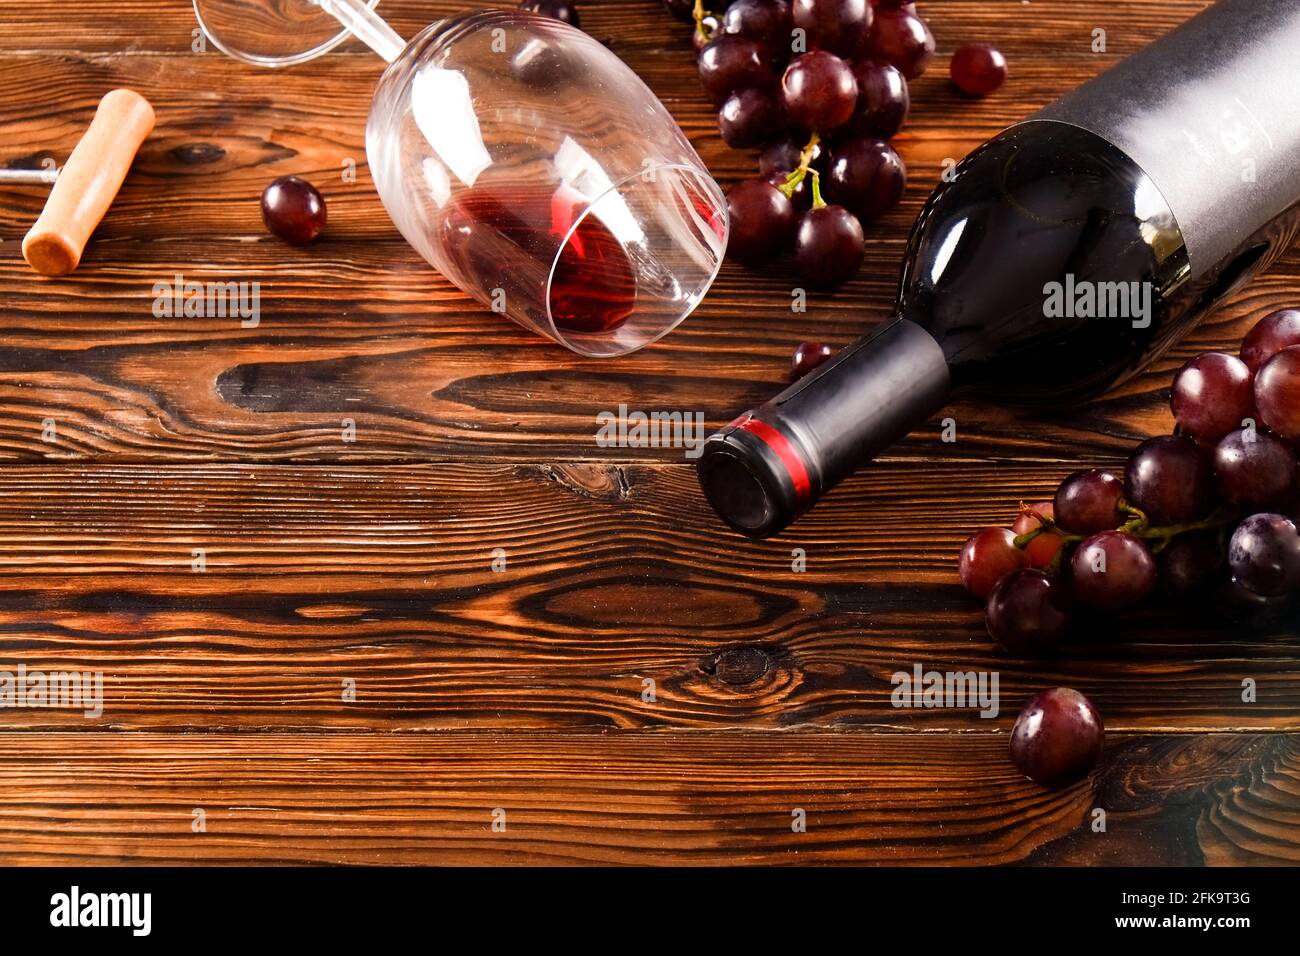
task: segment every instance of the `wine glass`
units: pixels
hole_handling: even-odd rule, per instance
[[[211,42],[228,55],[262,66],[278,67],[306,62],[355,35],[389,63],[375,91],[366,131],[366,150],[372,178],[387,212],[409,243],[452,283],[496,311],[584,356],[615,356],[636,350],[667,334],[697,306],[720,269],[729,229],[725,198],[675,121],[642,80],[603,44],[564,22],[519,10],[482,9],[432,23],[407,43],[374,12],[375,0],[193,0],[198,22]]]

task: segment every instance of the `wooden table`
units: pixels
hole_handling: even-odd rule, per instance
[[[1292,252],[1138,380],[1088,407],[1044,417],[959,404],[957,444],[943,444],[936,421],[842,487],[784,538],[753,544],[724,532],[706,507],[679,449],[600,449],[593,438],[603,409],[703,411],[712,427],[776,389],[798,340],[844,344],[888,311],[907,228],[944,163],[1207,6],[1205,0],[930,0],[941,58],[914,87],[914,118],[896,143],[912,174],[904,203],[869,230],[867,264],[854,282],[792,315],[789,273],[753,276],[728,264],[700,311],[663,343],[622,360],[584,361],[483,311],[426,266],[389,223],[364,166],[363,130],[378,61],[356,44],[292,70],[263,72],[194,46],[194,15],[183,0],[7,1],[0,5],[0,162],[64,161],[106,89],[133,86],[156,104],[158,126],[73,278],[43,280],[24,266],[17,246],[44,201],[42,188],[0,189],[0,668],[103,671],[105,712],[96,720],[68,710],[0,709],[0,859],[7,863],[735,863],[1276,863],[1300,861],[1300,634],[1239,634],[1196,617],[1149,611],[1079,642],[1058,662],[1012,660],[989,645],[980,611],[955,582],[956,550],[974,529],[1009,518],[1079,465],[1116,465],[1138,440],[1171,428],[1166,395],[1173,370],[1201,349],[1235,347],[1253,319],[1300,300],[1300,253]],[[657,90],[724,185],[755,169],[754,155],[725,149],[695,78],[688,33],[652,0],[585,2],[583,20]],[[1109,724],[1105,763],[1089,782],[1051,793],[1023,780],[1007,761],[1007,730],[1026,694],[1061,683],[1089,694]],[[892,708],[891,674],[923,669],[999,671],[1003,713]],[[318,183],[329,200],[329,231],[311,248],[292,249],[264,232],[257,199],[271,178],[292,172]],[[262,321],[154,317],[154,286],[180,273],[192,281],[260,281]],[[946,86],[946,53],[975,38],[999,42],[1013,68],[1007,88],[984,101],[962,100]],[[405,36],[468,0],[384,0],[383,10]],[[1091,52],[1095,27],[1107,30],[1106,53]],[[1258,701],[1242,702],[1244,679],[1256,681]],[[1106,834],[1093,832],[1094,808],[1106,810]]]

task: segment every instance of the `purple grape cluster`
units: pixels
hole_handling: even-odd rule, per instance
[[[785,253],[792,254],[796,273],[810,286],[829,288],[843,283],[857,271],[864,257],[863,225],[897,205],[906,184],[906,167],[888,141],[905,123],[910,103],[908,81],[922,74],[934,55],[935,39],[913,3],[896,0],[732,0],[720,14],[707,9],[704,0],[663,0],[675,17],[694,24],[700,82],[717,107],[721,136],[733,148],[760,148],[760,176],[737,184],[727,193],[731,221],[730,258],[756,269]]]
[[[959,557],[959,576],[967,590],[985,603],[987,629],[995,642],[1010,653],[1037,657],[1061,646],[1076,613],[1117,614],[1135,607],[1158,592],[1184,603],[1207,595],[1221,615],[1236,624],[1260,628],[1295,619],[1300,607],[1300,310],[1281,310],[1265,316],[1246,337],[1238,355],[1210,351],[1193,358],[1175,375],[1170,402],[1177,425],[1174,434],[1151,438],[1136,447],[1122,474],[1099,469],[1077,471],[1060,482],[1053,500],[1022,506],[1013,528],[987,527],[965,541]],[[1013,733],[1012,757],[1027,777],[1056,787],[1086,774],[1100,751],[1100,718],[1082,695],[1059,687],[1032,699]]]
[[[1265,316],[1245,338],[1239,355],[1211,351],[1193,358],[1175,375],[1170,405],[1177,423],[1175,433],[1146,440],[1132,454],[1122,475],[1098,469],[1075,472],[1060,483],[1053,501],[1024,507],[1014,529],[986,528],[965,543],[959,559],[959,574],[968,591],[986,602],[988,630],[995,641],[1014,653],[1043,653],[1063,642],[1073,608],[1115,614],[1135,607],[1159,589],[1180,600],[1211,593],[1227,619],[1246,625],[1271,625],[1296,612],[1300,592],[1300,310],[1281,310]]]

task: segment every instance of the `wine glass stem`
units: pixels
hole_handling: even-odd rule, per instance
[[[315,0],[321,8],[337,18],[352,34],[363,42],[386,61],[390,63],[397,59],[406,44],[402,37],[398,34],[363,0]]]

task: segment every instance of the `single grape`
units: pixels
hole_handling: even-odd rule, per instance
[[[1261,319],[1243,339],[1240,354],[1242,359],[1253,372],[1258,371],[1267,361],[1284,348],[1300,345],[1300,310],[1285,309],[1273,312]]]
[[[923,74],[935,53],[935,40],[926,22],[914,13],[904,9],[886,10],[882,8],[876,12],[870,35],[869,48],[873,57],[890,63],[900,70],[909,81]]]
[[[1166,592],[1178,598],[1197,598],[1207,593],[1212,584],[1220,577],[1225,561],[1223,550],[1215,533],[1209,532],[1180,534],[1172,539],[1158,557],[1161,585]]]
[[[755,89],[744,89],[734,93],[725,100],[718,114],[720,132],[724,141],[733,148],[746,148],[758,145],[780,130],[783,117],[779,105],[773,96],[763,91]]]
[[[1040,534],[1027,544],[1024,550],[1027,562],[1030,567],[1042,569],[1052,562],[1063,545],[1064,540],[1060,532],[1052,528]],[[1029,533],[1042,525],[1035,514],[1051,521],[1054,517],[1054,501],[1036,502],[1030,506],[1030,511],[1019,514],[1011,529],[1016,536]]]
[[[751,179],[736,184],[726,193],[731,228],[727,249],[728,257],[748,266],[759,266],[769,261],[789,246],[797,224],[797,213],[789,199],[770,183],[760,179]]]
[[[580,19],[576,4],[567,0],[524,0],[520,4],[520,9],[563,21],[575,27],[580,27]]]
[[[1245,419],[1255,417],[1253,375],[1245,362],[1235,356],[1220,352],[1209,352],[1198,356],[1186,363],[1175,377],[1171,392],[1171,409],[1183,432],[1203,442],[1214,443],[1231,431],[1241,427]]]
[[[1251,591],[1267,597],[1293,595],[1300,591],[1300,532],[1294,522],[1280,514],[1262,513],[1247,517],[1236,529],[1229,544],[1228,562],[1234,578]]]
[[[895,135],[905,123],[910,107],[910,91],[906,80],[896,67],[882,61],[867,59],[853,63],[852,68],[859,92],[854,116],[850,123],[851,129],[860,135],[888,139]]]
[[[796,234],[794,250],[796,270],[802,279],[811,285],[819,287],[834,287],[848,280],[858,270],[864,256],[864,237],[860,222],[845,208],[834,204],[808,210],[803,216]]]
[[[1002,86],[1008,75],[1007,61],[998,49],[988,43],[970,43],[961,46],[954,52],[950,64],[950,75],[958,89],[970,96],[982,97],[990,94]]]
[[[1243,428],[1228,434],[1216,446],[1214,457],[1215,478],[1220,495],[1231,504],[1260,511],[1284,507],[1292,502],[1295,492],[1297,476],[1297,462],[1291,450],[1276,437],[1253,428]]]
[[[792,24],[804,30],[810,48],[825,50],[851,59],[860,56],[867,48],[873,20],[873,10],[867,0],[792,0]]]
[[[1300,441],[1300,346],[1291,346],[1278,352],[1261,367],[1256,375],[1254,389],[1256,402],[1261,422],[1268,428],[1286,440],[1293,442]]]
[[[856,106],[858,91],[853,72],[845,61],[830,52],[815,50],[797,57],[786,69],[781,84],[782,102],[790,119],[799,127],[823,133],[831,131],[847,122],[852,116]]]
[[[1069,619],[1068,599],[1062,586],[1038,569],[1020,568],[1004,576],[991,591],[986,604],[986,624],[989,634],[997,644],[1010,653],[1027,656],[1042,656],[1056,649],[1064,640],[1068,631]]]
[[[285,176],[272,181],[263,192],[261,199],[261,209],[263,220],[269,231],[288,242],[301,245],[311,242],[327,224],[327,210],[323,197],[313,185],[295,176]]]
[[[898,9],[904,9],[912,13],[916,14],[916,4],[910,0],[870,0],[872,6],[877,8],[897,10]]]
[[[1213,477],[1210,458],[1192,439],[1182,436],[1159,436],[1141,443],[1130,458],[1126,472],[1125,495],[1128,503],[1144,511],[1153,525],[1165,525],[1189,522],[1205,517],[1213,506]]]
[[[1102,611],[1116,613],[1132,608],[1152,592],[1157,580],[1157,566],[1147,546],[1134,536],[1121,531],[1104,531],[1086,538],[1076,549],[1071,563],[1073,594],[1080,604]]]
[[[1267,596],[1256,593],[1234,578],[1230,578],[1214,592],[1215,602],[1220,613],[1229,620],[1252,629],[1260,629],[1281,621],[1295,606],[1294,595]]]
[[[1118,507],[1124,491],[1123,482],[1112,473],[1097,469],[1072,473],[1059,486],[1054,499],[1054,513],[1058,525],[1068,533],[1086,535],[1117,528],[1124,523],[1125,517]]]
[[[961,549],[959,561],[959,573],[962,583],[970,593],[981,599],[986,599],[1001,579],[1013,571],[1026,566],[1026,554],[1014,544],[1015,536],[1010,529],[999,527],[987,527],[968,539]]]
[[[903,194],[906,182],[906,170],[900,157],[886,141],[872,138],[853,138],[837,143],[830,151],[824,187],[828,199],[844,206],[860,219],[874,219],[895,206]]]
[[[1086,696],[1070,688],[1056,687],[1036,694],[1024,705],[1013,726],[1010,742],[1011,759],[1018,770],[1035,783],[1052,788],[1068,785],[1086,777],[1098,763],[1104,743],[1104,727],[1101,717]]]
[[[792,41],[792,18],[789,3],[784,0],[734,0],[723,15],[722,28],[725,33],[747,37],[760,43],[770,56],[783,60],[788,59]]]
[[[707,43],[700,52],[697,61],[698,74],[706,93],[714,103],[720,105],[736,91],[744,89],[774,90],[776,77],[769,65],[762,46],[754,40],[739,36],[722,35]]]
[[[790,377],[792,381],[798,380],[822,365],[834,354],[834,350],[822,343],[809,341],[801,343],[795,348],[792,357]]]
[[[692,23],[694,18],[693,16],[695,0],[663,0],[664,5],[675,19],[688,23]]]

